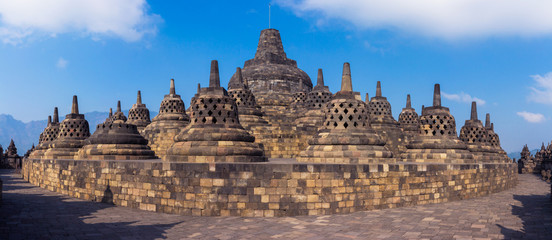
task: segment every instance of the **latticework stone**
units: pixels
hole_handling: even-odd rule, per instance
[[[477,162],[505,162],[501,155],[499,155],[497,150],[490,144],[489,139],[489,135],[487,129],[483,126],[482,122],[478,120],[477,115],[477,111],[476,102],[472,102],[471,116],[470,119],[465,121],[465,125],[461,128],[459,138],[466,143],[469,151],[473,153],[474,157]]]
[[[43,158],[48,159],[74,159],[77,152],[84,144],[84,140],[90,136],[89,124],[85,119],[83,114],[79,114],[77,96],[73,96],[72,112],[66,115],[65,119],[60,123],[58,136],[50,145],[48,150],[44,154]]]
[[[164,96],[164,98],[161,103],[158,115],[154,118],[150,124],[146,126],[142,134],[148,142],[148,146],[155,152],[156,156],[164,159],[167,149],[171,147],[174,142],[174,137],[184,128],[189,124],[190,120],[188,116],[185,112],[185,106],[180,96],[176,94],[174,82],[174,79],[171,79],[170,93]]]
[[[406,151],[406,137],[404,133],[399,126],[399,123],[394,119],[392,115],[391,106],[386,97],[382,97],[381,84],[378,80],[377,85],[376,93],[375,97],[372,97],[369,103],[370,122],[371,126],[385,141],[388,148],[398,157],[402,152]]]
[[[498,134],[494,132],[494,123],[490,123],[490,114],[488,113],[487,112],[486,117],[485,128],[487,129],[489,142],[494,149],[504,158],[509,159],[506,152],[501,148],[500,140]]]
[[[411,142],[407,144],[407,151],[400,156],[404,161],[419,162],[446,163],[474,163],[475,161],[472,153],[467,150],[466,144],[457,137],[455,121],[448,108],[441,106],[440,88],[439,84],[436,84],[434,93],[433,106],[429,107],[423,108],[420,120],[420,133]]]
[[[324,121],[325,112],[323,110],[328,102],[332,99],[332,93],[330,92],[328,87],[324,85],[324,82],[322,69],[318,69],[317,85],[313,89],[312,91],[308,93],[305,102],[305,106],[307,111],[295,121],[296,125],[299,127],[305,128],[306,134],[310,135],[314,135],[316,132],[322,125]]]
[[[238,110],[236,104],[224,88],[220,87],[220,82],[218,70],[218,63],[215,59],[211,64],[211,74],[209,87],[201,89],[199,95],[192,104],[192,113],[190,126],[186,128],[175,138],[176,141],[167,151],[166,161],[171,161],[194,162],[255,162],[266,161],[263,151],[255,141],[255,137],[249,134],[240,124],[238,117]]]
[[[365,103],[355,97],[352,87],[349,63],[345,63],[344,65],[341,91],[335,94],[333,98],[326,106],[324,110],[325,116],[323,126],[313,138],[309,140],[309,146],[302,152],[296,160],[302,162],[327,163],[388,163],[395,162],[392,152],[384,146],[386,142],[370,127],[369,116]]]
[[[138,91],[136,104],[133,104],[132,108],[129,111],[128,119],[126,123],[136,125],[138,129],[139,132],[143,132],[143,131],[147,125],[151,123],[149,110],[146,106],[146,105],[142,103],[141,95],[141,91]]]
[[[41,159],[46,151],[48,150],[49,146],[57,137],[59,133],[59,126],[60,126],[58,114],[58,109],[56,106],[54,109],[53,121],[49,115],[48,117],[48,122],[47,126],[41,134],[40,133],[39,143],[34,150],[30,153],[29,158],[37,159]]]

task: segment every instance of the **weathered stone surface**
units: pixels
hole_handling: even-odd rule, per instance
[[[324,85],[324,81],[322,69],[318,69],[317,85],[313,89],[312,91],[308,92],[304,105],[306,111],[299,118],[295,120],[295,124],[299,127],[304,128],[306,132],[304,134],[311,136],[315,134],[318,128],[322,127],[324,120],[325,113],[323,109],[325,108],[327,103],[331,100],[333,94],[329,91],[329,87]]]
[[[422,163],[370,164],[321,164],[299,163],[169,163],[160,161],[106,161],[40,160],[31,159],[24,162],[23,173],[24,178],[33,184],[57,192],[82,199],[101,202],[109,185],[114,204],[143,210],[195,216],[218,216],[271,217],[305,215],[320,215],[340,213],[349,213],[358,211],[447,202],[483,196],[511,188],[516,185],[517,177],[515,164],[484,163],[480,164],[426,164]]]
[[[165,95],[161,103],[158,115],[151,122],[143,131],[143,135],[148,141],[148,145],[156,154],[160,158],[164,159],[166,154],[167,149],[171,147],[174,142],[174,137],[189,124],[190,120],[189,116],[185,113],[185,106],[180,96],[176,94],[175,88],[174,79],[171,79],[170,91],[169,95]]]
[[[195,162],[246,162],[251,161],[255,162],[266,161],[263,151],[255,141],[255,137],[249,134],[240,124],[238,117],[238,110],[236,104],[224,88],[220,87],[220,82],[218,68],[218,62],[214,59],[211,63],[211,70],[209,87],[201,89],[196,99],[192,104],[192,111],[191,122],[189,126],[180,132],[175,138],[175,142],[167,151],[166,161],[172,161]]]
[[[71,113],[66,115],[65,119],[60,123],[58,136],[50,145],[48,150],[44,154],[43,158],[52,159],[75,159],[75,156],[78,151],[84,144],[84,140],[90,136],[89,124],[85,119],[83,114],[79,114],[77,96],[73,96],[73,101]]]
[[[465,143],[457,138],[455,119],[450,113],[448,108],[441,106],[440,85],[435,83],[433,102],[433,106],[429,107],[423,108],[420,120],[420,134],[414,138],[412,142],[408,143],[406,152],[401,155],[402,160],[412,162],[416,161],[440,163],[474,163],[475,161],[472,153],[468,151]]]

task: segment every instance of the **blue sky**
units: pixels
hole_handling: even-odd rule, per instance
[[[350,61],[354,90],[375,95],[376,80],[382,81],[383,94],[391,102],[395,119],[405,104],[406,94],[412,94],[412,103],[419,113],[422,104],[431,105],[433,83],[440,83],[444,93],[443,104],[450,108],[457,121],[457,132],[469,116],[471,100],[477,99],[480,120],[489,111],[506,152],[519,151],[526,142],[533,149],[552,139],[552,75],[546,75],[552,68],[552,6],[546,8],[531,1],[522,7],[507,4],[512,11],[500,12],[490,5],[477,6],[476,0],[465,8],[488,9],[487,18],[479,18],[470,13],[456,12],[446,5],[409,9],[413,6],[385,6],[374,1],[366,1],[359,5],[356,1],[282,1],[272,1],[272,27],[280,30],[286,53],[315,81],[317,68],[323,68],[326,83],[334,93],[339,89],[343,61]],[[78,95],[81,112],[106,111],[120,99],[125,110],[136,101],[136,90],[142,90],[143,103],[156,112],[164,94],[168,93],[169,79],[175,78],[177,91],[188,105],[198,82],[204,85],[208,82],[210,60],[219,59],[222,85],[226,85],[236,68],[254,56],[260,31],[268,26],[268,1],[195,1],[83,0],[85,4],[74,5],[58,0],[46,7],[34,0],[27,0],[15,3],[0,3],[0,113],[10,114],[23,121],[45,119],[57,105],[62,115],[69,113],[72,95]],[[513,21],[517,18],[526,19],[526,15],[533,16],[528,20]]]

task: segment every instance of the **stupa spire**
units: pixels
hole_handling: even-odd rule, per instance
[[[323,72],[321,68],[318,69],[317,84],[319,86],[324,86],[324,83]]]
[[[365,102],[369,102],[370,101],[369,94],[370,93],[366,93],[365,98]]]
[[[434,88],[433,103],[433,107],[440,107],[441,105],[441,99],[440,88],[440,84],[435,84]]]
[[[78,100],[76,95],[73,96],[72,108],[71,113],[74,114],[79,114],[78,104]]]
[[[117,104],[117,111],[115,112],[122,112],[121,108],[121,104],[120,99]]]
[[[491,126],[490,119],[490,115],[488,112],[486,115],[485,126],[486,128],[490,128]]]
[[[218,61],[216,60],[212,60],[211,62],[211,66],[209,83],[209,87],[220,87],[220,79],[219,74]]]
[[[475,101],[472,101],[471,110],[471,115],[470,120],[476,121],[478,120],[477,115],[477,106]]]
[[[137,96],[137,104],[142,104],[141,92],[139,89]]]
[[[50,126],[52,122],[52,117],[50,116],[48,116],[47,125]]]
[[[53,119],[53,123],[59,123],[59,120],[58,109],[56,106],[54,109]]]
[[[112,108],[110,108],[109,111],[109,117],[111,118],[113,115]]]
[[[198,82],[197,89],[197,93],[199,93],[201,88],[201,84],[199,83]]]
[[[231,79],[228,85],[228,89],[241,88],[245,88],[245,85],[243,79],[242,73],[242,69],[239,67],[236,68],[236,74],[235,72],[236,77]]]
[[[350,64],[347,62],[346,61],[343,65],[342,82],[341,87],[341,91],[346,92],[352,92],[352,81],[350,68]]]
[[[170,93],[171,95],[175,95],[176,94],[175,89],[175,84],[174,79],[171,79],[170,84]]]
[[[411,108],[411,99],[410,94],[407,94],[406,107],[407,108]]]
[[[376,97],[380,97],[382,96],[381,87],[381,82],[379,81],[377,81],[376,93]]]

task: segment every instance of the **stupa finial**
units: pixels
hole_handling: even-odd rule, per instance
[[[440,88],[440,84],[435,84],[434,88],[433,103],[433,107],[440,107],[441,105],[441,99]]]
[[[48,126],[51,125],[52,121],[52,118],[49,114],[48,118],[47,122],[48,120],[47,124]]]
[[[53,123],[59,123],[59,121],[58,108],[56,107],[54,108]]]
[[[220,87],[220,79],[219,74],[218,61],[216,60],[212,60],[211,63],[210,78],[209,83],[209,87]]]
[[[175,84],[174,79],[171,79],[170,84],[170,93],[171,95],[175,95],[176,94],[175,89]]]
[[[121,103],[122,102],[118,101],[117,106],[117,111],[115,112],[122,112],[121,109]]]
[[[411,99],[410,94],[407,94],[406,107],[407,108],[411,108]]]
[[[376,93],[376,97],[380,97],[382,96],[381,87],[381,82],[379,81],[377,81]]]
[[[490,119],[490,115],[488,112],[486,115],[485,126],[486,128],[490,128],[491,126]]]
[[[111,118],[113,115],[112,108],[110,108],[109,111],[109,117]]]
[[[77,97],[75,94],[73,97],[72,108],[71,113],[74,114],[79,114],[78,101]]]
[[[324,83],[323,72],[321,68],[318,69],[317,84],[319,86],[324,86]]]
[[[365,98],[365,102],[369,102],[370,101],[369,94],[370,93],[366,93]]]
[[[137,94],[137,104],[142,104],[141,91],[139,90]]]
[[[478,120],[477,115],[477,106],[475,101],[472,101],[471,110],[471,115],[470,120],[474,120],[476,121]]]
[[[342,82],[341,87],[341,91],[353,92],[352,91],[352,81],[351,77],[350,64],[347,62],[346,61],[343,65]]]

